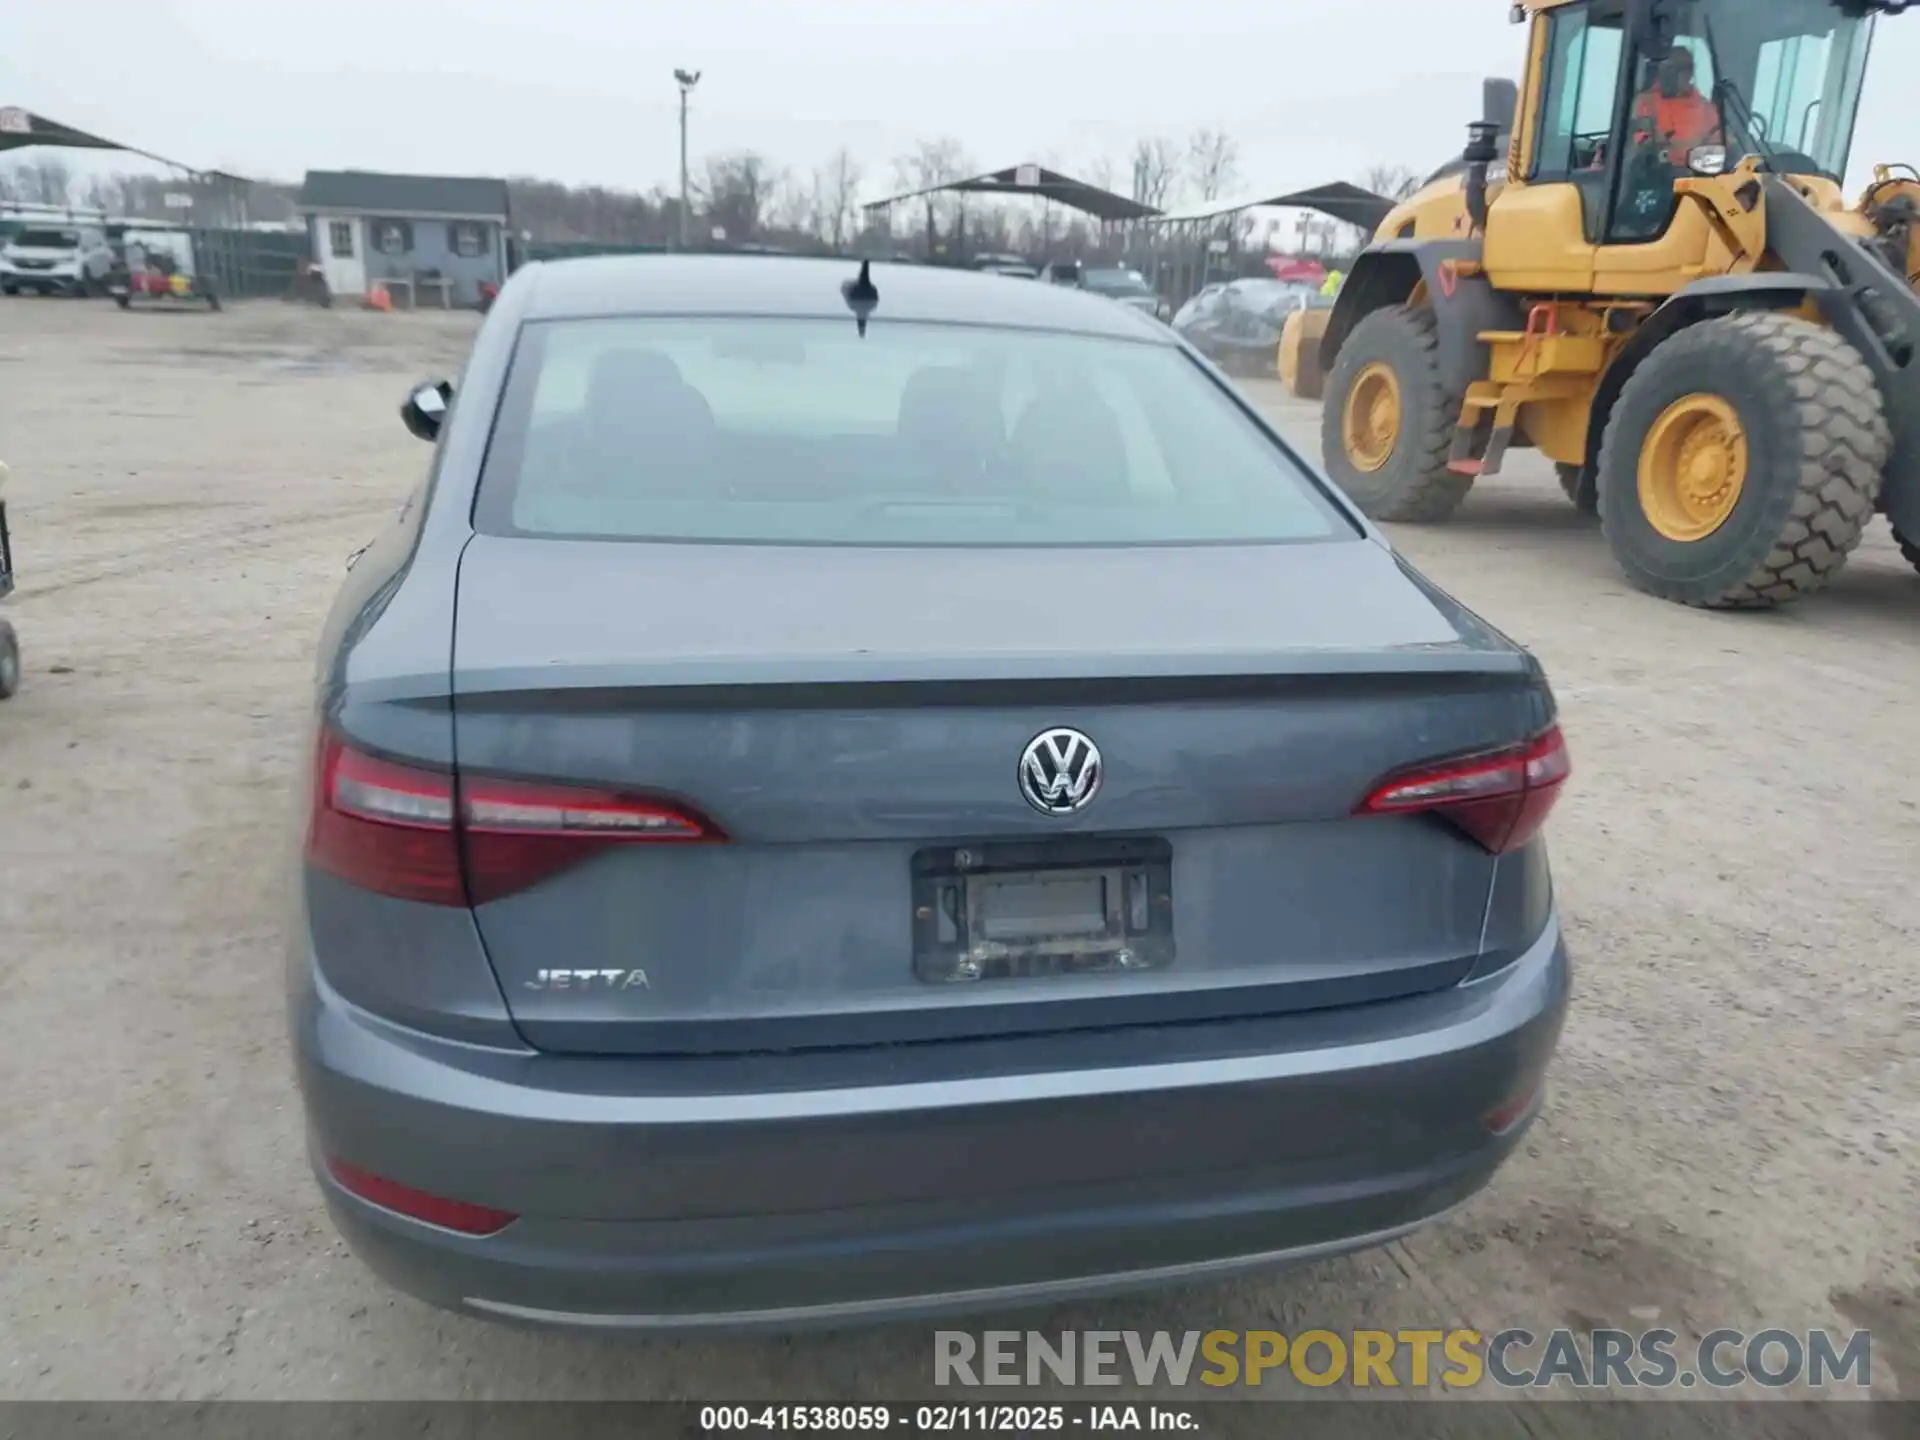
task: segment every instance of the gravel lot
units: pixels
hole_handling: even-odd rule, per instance
[[[528,1335],[428,1310],[381,1287],[336,1241],[309,1180],[284,1039],[277,932],[297,733],[321,617],[348,555],[400,499],[428,459],[394,414],[408,381],[457,370],[473,319],[240,306],[221,315],[118,312],[104,304],[0,301],[0,456],[10,462],[26,689],[0,713],[0,1066],[0,1395],[16,1398],[627,1397],[910,1398],[931,1386],[932,1343],[926,1326],[769,1341],[647,1343]],[[1872,1327],[1877,1391],[1920,1399],[1920,886],[1920,773],[1910,761],[1920,689],[1920,585],[1878,528],[1828,595],[1777,616],[1690,613],[1631,594],[1536,458],[1523,455],[1446,526],[1396,535],[1418,565],[1541,655],[1556,682],[1577,774],[1554,824],[1555,861],[1579,977],[1550,1112],[1491,1189],[1458,1218],[1385,1250],[1264,1279],[1013,1319],[1045,1328],[1580,1327]],[[1317,453],[1316,414],[1256,384],[1257,397]]]

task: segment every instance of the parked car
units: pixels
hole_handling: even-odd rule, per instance
[[[1540,665],[1397,558],[1380,532],[1164,326],[1094,297],[939,267],[675,255],[531,264],[511,277],[478,331],[461,382],[417,386],[401,415],[436,454],[414,495],[350,568],[321,637],[306,825],[288,944],[291,1032],[318,1184],[350,1246],[388,1280],[435,1303],[486,1316],[599,1331],[775,1326],[987,1308],[1219,1276],[1381,1243],[1450,1210],[1487,1183],[1537,1112],[1569,985],[1542,827],[1569,770]]]
[[[1170,317],[1171,309],[1138,271],[1125,267],[1088,267],[1075,262],[1050,262],[1040,273],[1040,278],[1050,283],[1084,289],[1164,320]]]
[[[17,229],[0,250],[0,291],[12,296],[26,290],[36,293],[93,294],[101,291],[114,258],[103,227],[91,224],[34,224]]]
[[[1095,267],[1082,270],[1081,278],[1082,288],[1155,316],[1163,321],[1171,318],[1172,307],[1163,300],[1140,272],[1126,267]]]
[[[1300,308],[1320,308],[1333,303],[1310,286],[1264,278],[1248,278],[1207,285],[1176,311],[1171,322],[1176,333],[1222,367],[1236,373],[1270,373],[1276,369],[1280,337],[1288,314]]]
[[[1033,266],[1023,263],[997,263],[975,267],[986,273],[1006,277],[1032,280],[1038,278],[1039,271]]]

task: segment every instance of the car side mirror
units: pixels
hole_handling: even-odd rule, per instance
[[[430,443],[436,442],[452,400],[453,390],[451,382],[441,380],[422,383],[411,390],[400,408],[400,414],[407,430],[417,438]]]

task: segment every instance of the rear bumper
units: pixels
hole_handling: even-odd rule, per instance
[[[307,965],[295,964],[293,1035],[313,1149],[421,1190],[511,1211],[522,1217],[491,1238],[462,1237],[363,1202],[315,1166],[335,1222],[358,1256],[394,1285],[438,1305],[524,1322],[601,1329],[777,1328],[974,1311],[1231,1274],[1381,1243],[1458,1205],[1489,1181],[1532,1115],[1494,1135],[1482,1117],[1538,1090],[1568,1000],[1568,965],[1556,922],[1518,962],[1493,977],[1430,996],[1319,1014],[1084,1036],[1043,1048],[1024,1042],[915,1047],[909,1056],[802,1055],[648,1062],[510,1053],[443,1041],[389,1025],[340,1001]]]

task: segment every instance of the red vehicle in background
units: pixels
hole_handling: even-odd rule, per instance
[[[186,234],[158,233],[150,235],[128,234],[115,248],[115,262],[107,278],[107,290],[123,310],[136,303],[201,304],[216,312],[222,306],[210,283],[198,277],[192,238]]]

